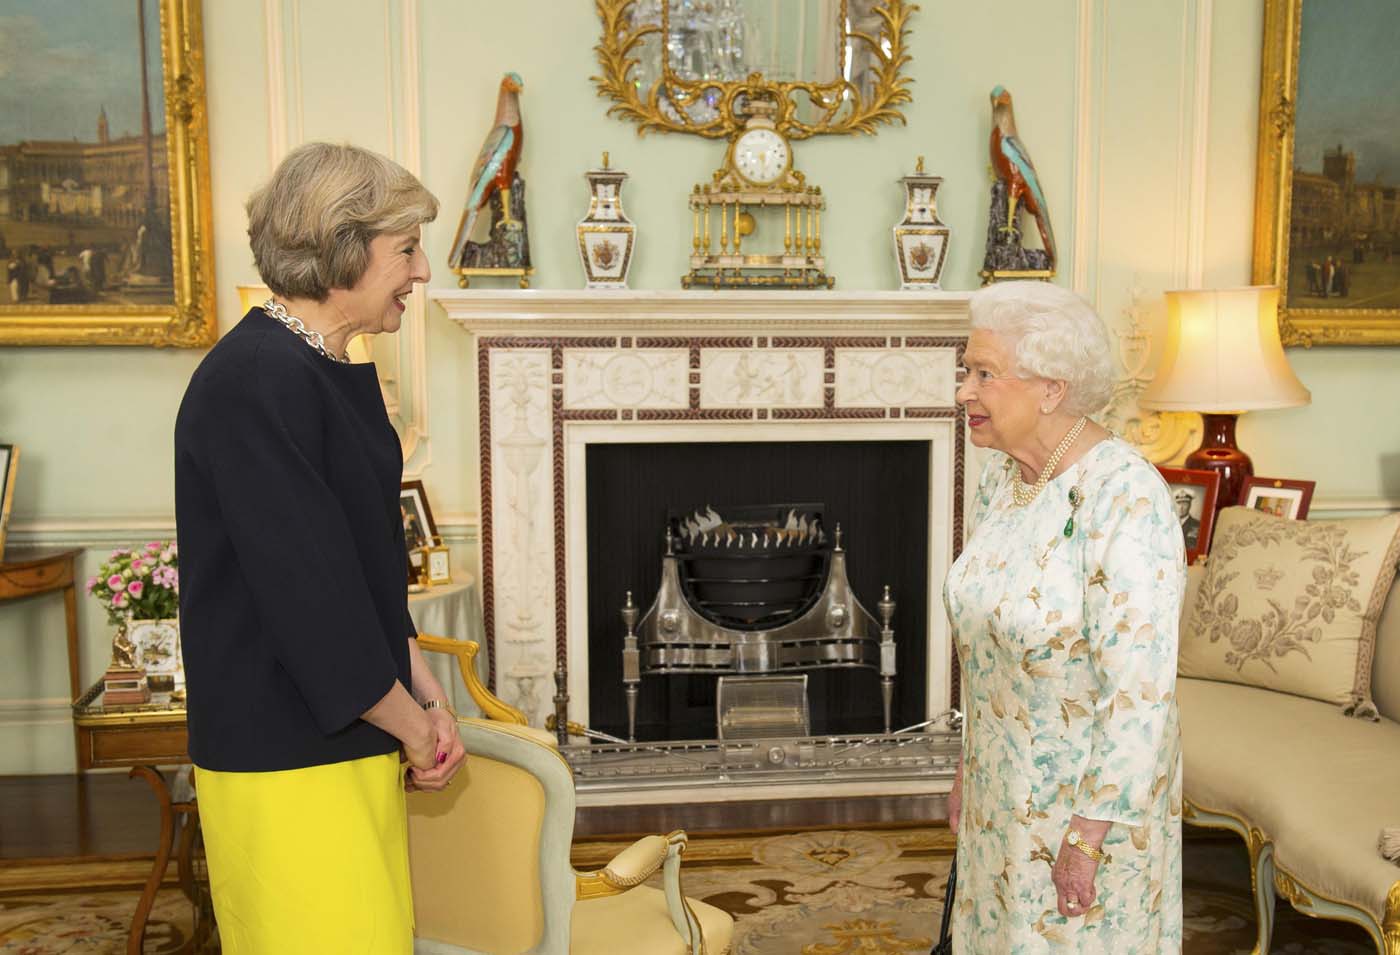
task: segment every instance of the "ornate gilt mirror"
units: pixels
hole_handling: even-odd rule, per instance
[[[594,78],[600,94],[614,100],[608,112],[638,122],[640,134],[650,129],[689,133],[716,139],[729,137],[744,126],[751,98],[776,103],[775,128],[791,140],[827,133],[874,133],[877,124],[906,121],[898,106],[911,100],[903,70],[910,58],[905,45],[906,21],[918,7],[903,0],[595,0],[603,31],[596,49],[602,73]]]

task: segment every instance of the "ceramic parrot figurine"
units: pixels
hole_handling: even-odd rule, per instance
[[[523,130],[518,95],[524,85],[518,73],[507,72],[500,83],[494,123],[481,148],[469,179],[470,188],[450,257],[450,266],[457,267],[479,214],[499,190],[502,196],[503,221],[511,222],[510,192],[523,142]]]
[[[1035,219],[1052,270],[1055,266],[1056,254],[1053,231],[1044,194],[1030,156],[1017,134],[1011,94],[999,84],[991,91],[992,125],[990,144],[991,163],[996,176],[1006,184],[1008,199],[1007,231],[1014,229],[1018,200]]]

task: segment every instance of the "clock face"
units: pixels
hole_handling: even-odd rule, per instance
[[[435,551],[430,554],[429,563],[429,576],[436,583],[446,582],[450,580],[449,557],[447,551]]]
[[[733,150],[733,164],[737,172],[745,179],[753,183],[766,185],[777,181],[787,170],[790,160],[790,149],[785,139],[774,130],[761,127],[746,131],[735,142]]]

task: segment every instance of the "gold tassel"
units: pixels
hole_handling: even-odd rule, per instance
[[[1391,862],[1400,865],[1400,827],[1393,827],[1381,830],[1378,842],[1378,848],[1382,857]]]

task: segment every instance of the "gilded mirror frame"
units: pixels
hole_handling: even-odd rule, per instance
[[[1252,283],[1277,285],[1284,291],[1279,308],[1281,337],[1284,345],[1310,347],[1317,345],[1400,345],[1400,308],[1294,308],[1287,305],[1290,273],[1289,253],[1295,161],[1294,148],[1302,24],[1302,0],[1265,0],[1255,197]]]
[[[173,300],[171,305],[0,305],[0,345],[65,346],[92,345],[165,346],[197,348],[211,346],[217,338],[216,296],[214,283],[212,217],[201,0],[158,0],[167,156],[169,175]]]
[[[636,0],[594,0],[602,26],[601,39],[594,48],[602,72],[593,78],[599,95],[613,99],[607,113],[637,122],[639,136],[650,130],[693,134],[712,139],[728,138],[742,128],[748,116],[736,108],[746,98],[768,99],[776,104],[775,128],[792,140],[823,134],[874,134],[878,124],[907,123],[898,106],[913,100],[902,68],[912,59],[907,49],[908,18],[920,7],[905,0],[879,0],[870,12],[882,23],[878,35],[856,30],[842,32],[838,40],[843,60],[848,40],[865,44],[876,63],[873,95],[867,100],[856,85],[843,78],[828,83],[772,81],[755,72],[742,81],[686,81],[672,75],[668,59],[649,90],[641,90],[631,73],[641,64],[638,48],[650,34],[664,34],[662,24],[631,25],[628,15]],[[716,116],[706,121],[691,121],[684,107],[712,91],[716,92]],[[797,114],[801,96],[809,100],[819,116],[812,123],[802,121]],[[840,0],[840,23],[846,23],[847,0]],[[662,97],[681,107],[663,111]]]

